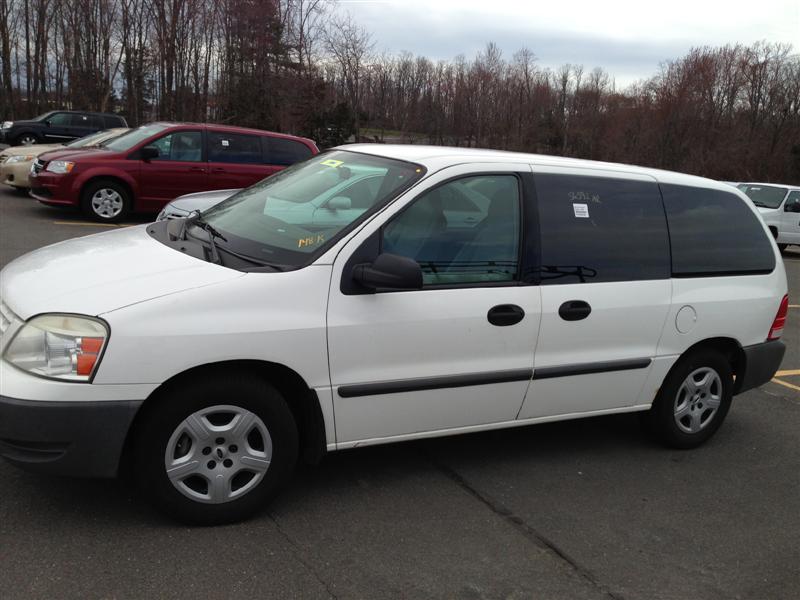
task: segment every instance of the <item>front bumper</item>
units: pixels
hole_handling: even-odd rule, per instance
[[[18,188],[30,188],[30,183],[29,178],[31,162],[10,163],[6,162],[0,165],[0,182]]]
[[[113,477],[117,473],[126,437],[135,416],[143,401],[78,401],[72,402],[23,400],[0,395],[0,456],[23,469],[52,474],[88,477]]]
[[[785,344],[781,340],[776,340],[745,347],[743,349],[745,359],[743,369],[739,369],[740,375],[737,379],[734,393],[738,394],[757,387],[771,380],[781,364],[786,348]]]
[[[73,189],[73,184],[76,178],[71,174],[54,174],[46,171],[42,171],[37,174],[30,173],[29,177],[31,192],[31,196],[43,203],[53,205],[79,205],[79,195],[77,190]]]

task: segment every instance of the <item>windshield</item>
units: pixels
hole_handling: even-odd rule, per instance
[[[229,241],[221,246],[264,262],[290,267],[299,267],[308,264],[345,231],[349,229],[366,214],[374,212],[422,177],[425,169],[414,164],[346,151],[332,151],[297,164],[238,193],[203,213],[203,220],[221,233]]]
[[[64,146],[72,148],[88,147],[96,145],[110,136],[108,131],[101,131],[96,133],[80,138],[66,144]]]
[[[121,152],[129,150],[148,138],[168,128],[168,125],[164,124],[155,123],[142,126],[126,133],[106,144],[105,147],[113,151]]]
[[[756,206],[774,209],[777,209],[781,204],[789,188],[762,185],[742,184],[736,186],[747,195],[753,202]]]

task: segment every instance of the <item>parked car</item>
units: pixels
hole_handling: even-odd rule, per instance
[[[100,148],[78,153],[59,151],[43,154],[35,161],[31,175],[32,196],[45,204],[81,207],[87,215],[101,221],[114,222],[122,220],[130,211],[158,213],[170,200],[188,193],[209,190],[246,187],[294,163],[319,153],[313,141],[303,138],[258,130],[218,125],[198,124],[152,123],[133,130]]]
[[[41,143],[62,143],[77,139],[102,130],[116,128],[128,128],[126,120],[121,116],[112,114],[81,111],[50,111],[30,120],[6,121],[0,125],[0,143],[4,143],[14,146],[22,145],[26,146]]]
[[[65,144],[38,144],[34,146],[10,147],[0,152],[0,182],[19,190],[25,190],[31,187],[29,177],[33,161],[38,156],[46,152],[57,149],[72,150],[101,146],[105,142],[118,137],[129,130],[125,128],[114,128],[92,134]]]
[[[0,454],[18,466],[42,472],[111,477],[126,463],[143,491],[161,510],[190,523],[217,523],[241,519],[260,509],[284,485],[298,457],[318,461],[325,452],[368,445],[616,413],[641,412],[647,428],[669,447],[694,448],[709,439],[721,425],[735,395],[771,380],[786,350],[780,339],[789,305],[784,265],[767,229],[745,194],[725,184],[677,173],[581,160],[471,149],[354,144],[290,167],[200,213],[62,242],[14,260],[0,274],[3,358],[0,362]],[[318,219],[314,199],[337,193],[352,178],[376,177],[369,206],[344,208],[346,218]],[[451,198],[468,198],[478,210],[466,210]]]
[[[781,251],[791,244],[800,245],[800,186],[758,183],[741,183],[737,187],[745,193],[754,203],[776,241]]]

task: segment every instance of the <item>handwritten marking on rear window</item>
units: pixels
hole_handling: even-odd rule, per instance
[[[329,159],[321,162],[320,164],[327,166],[333,167],[334,168],[338,167],[343,164],[343,161],[336,160],[332,159]]]
[[[601,203],[600,195],[582,191],[576,192],[568,192],[569,199],[573,202],[586,202]]]

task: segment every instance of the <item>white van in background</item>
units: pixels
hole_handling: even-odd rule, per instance
[[[776,241],[781,251],[791,244],[800,245],[800,187],[776,184],[754,183],[741,183],[736,186],[742,191],[753,201]]]
[[[67,241],[32,252],[6,265],[0,276],[0,455],[21,468],[68,475],[111,476],[128,466],[142,491],[174,518],[195,523],[220,523],[244,518],[261,509],[286,482],[299,456],[314,462],[331,450],[617,413],[640,412],[649,431],[667,446],[692,449],[709,439],[721,425],[735,395],[771,380],[786,351],[780,340],[788,309],[787,280],[778,249],[745,194],[720,182],[665,171],[555,157],[459,148],[365,144],[347,146],[310,158],[237,193],[201,213]]]

